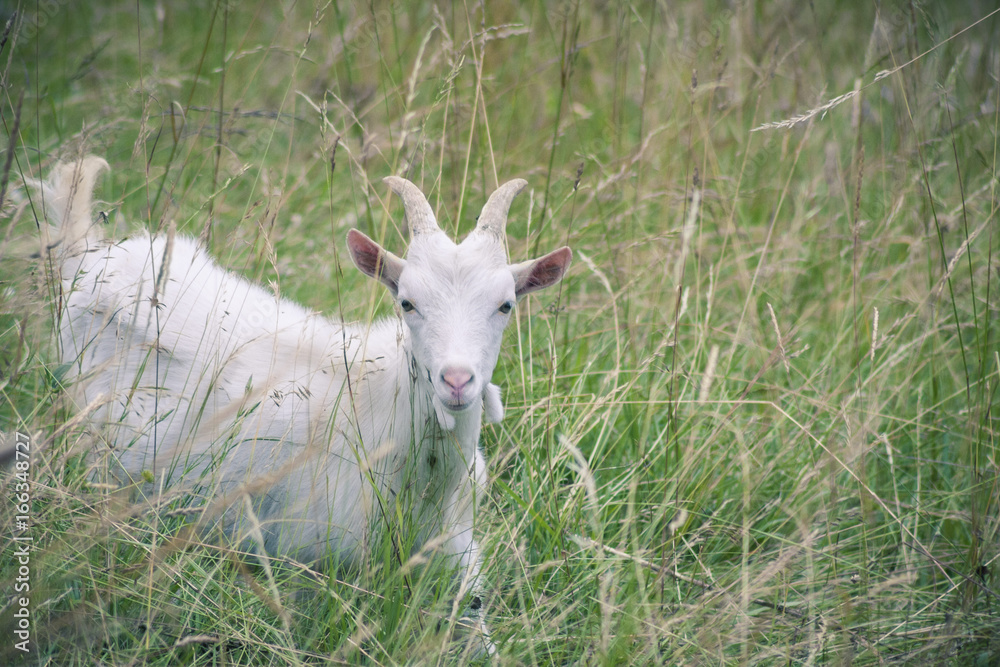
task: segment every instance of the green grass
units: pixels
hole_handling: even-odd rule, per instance
[[[91,474],[86,427],[61,388],[52,344],[53,300],[48,268],[35,259],[37,220],[23,183],[82,151],[104,156],[113,167],[98,192],[115,235],[175,222],[182,232],[203,236],[221,264],[330,316],[354,321],[392,312],[381,290],[348,265],[345,232],[356,226],[402,252],[402,212],[389,202],[381,177],[402,172],[424,187],[444,229],[466,232],[496,181],[526,177],[532,190],[515,201],[508,232],[515,261],[569,243],[576,257],[565,283],[520,305],[494,379],[505,388],[506,420],[483,431],[494,482],[479,514],[489,595],[485,605],[502,664],[995,664],[1000,658],[1000,482],[997,405],[1000,382],[998,172],[1000,20],[989,3],[884,3],[876,20],[874,5],[830,2],[551,4],[470,4],[259,2],[24,3],[0,51],[2,124],[10,162],[0,251],[0,430],[31,436],[31,654],[15,650],[17,562],[12,541],[0,562],[0,656],[17,664],[452,664],[468,659],[449,637],[453,592],[434,571],[403,569],[382,550],[360,571],[304,574],[297,564],[240,558],[221,536],[187,534],[183,498],[165,509],[131,505]],[[3,543],[15,535],[15,468],[0,477]],[[795,117],[856,89],[858,95],[792,126],[753,130]]]

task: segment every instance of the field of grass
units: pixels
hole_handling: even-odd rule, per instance
[[[0,121],[6,142],[0,184],[0,431],[30,440],[32,462],[0,472],[0,662],[7,664],[456,664],[469,661],[468,645],[450,640],[453,589],[376,554],[362,572],[304,572],[306,565],[241,557],[221,537],[187,534],[188,513],[128,504],[92,471],[87,425],[62,389],[51,336],[55,312],[51,268],[37,258],[38,220],[25,181],[44,176],[57,160],[96,152],[113,166],[97,190],[112,235],[168,226],[203,238],[221,264],[332,317],[355,321],[393,313],[389,298],[349,264],[343,239],[352,226],[404,251],[403,211],[380,179],[403,173],[426,191],[444,229],[465,234],[496,182],[525,177],[531,188],[514,203],[508,230],[511,259],[520,260],[568,243],[575,260],[563,285],[520,303],[493,380],[503,387],[508,417],[482,436],[494,481],[478,515],[488,593],[484,603],[502,665],[781,664],[1000,664],[1000,225],[997,221],[1000,112],[1000,17],[989,2],[717,2],[527,3],[289,2],[76,2],[48,0],[2,5]],[[17,650],[21,608],[30,609],[30,653]],[[19,510],[18,471],[30,478],[30,501]],[[32,539],[27,567],[15,555],[25,534]]]

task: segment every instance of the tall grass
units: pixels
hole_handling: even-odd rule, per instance
[[[188,532],[193,509],[168,496],[169,505],[133,504],[101,481],[83,413],[66,398],[51,342],[57,292],[37,251],[38,202],[24,182],[42,176],[57,159],[97,152],[114,166],[100,189],[111,235],[169,224],[205,240],[222,264],[335,318],[364,319],[391,312],[379,289],[344,267],[344,234],[355,226],[402,250],[402,216],[387,208],[382,176],[401,172],[424,187],[445,229],[463,232],[497,181],[524,176],[533,190],[514,205],[509,230],[512,259],[568,242],[577,258],[561,290],[522,303],[494,379],[505,388],[507,420],[484,430],[493,483],[479,518],[490,595],[484,603],[504,664],[995,664],[1000,658],[1000,478],[996,407],[1000,382],[997,149],[1000,120],[1000,20],[988,3],[774,3],[465,4],[284,2],[69,3],[56,1],[6,7],[10,28],[2,41],[5,212],[0,249],[0,430],[30,438],[30,654],[17,651],[16,468],[2,474],[1,651],[7,661],[62,664],[439,664],[470,659],[449,637],[453,599],[434,574],[377,558],[360,572],[315,572],[305,564],[244,558],[222,537]]]

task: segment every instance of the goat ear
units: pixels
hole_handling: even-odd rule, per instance
[[[550,286],[558,282],[563,276],[570,265],[572,253],[568,247],[563,247],[540,258],[520,263],[510,267],[515,279],[515,292],[518,299],[524,295]]]
[[[397,293],[399,278],[405,265],[405,261],[386,250],[363,233],[355,229],[350,229],[347,236],[348,248],[354,263],[363,273],[378,280],[387,286],[395,297]]]

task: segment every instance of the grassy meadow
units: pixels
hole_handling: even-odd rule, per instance
[[[359,572],[316,572],[309,564],[242,556],[224,538],[187,531],[197,518],[186,505],[130,504],[103,479],[83,412],[68,397],[54,352],[55,291],[49,266],[38,258],[39,202],[25,182],[43,177],[57,161],[95,152],[112,165],[96,192],[111,236],[169,227],[202,238],[222,265],[329,316],[353,321],[393,315],[391,300],[348,261],[345,233],[356,226],[401,254],[406,245],[402,206],[380,179],[401,173],[422,187],[445,230],[464,235],[497,183],[521,176],[531,185],[512,205],[507,241],[515,262],[569,244],[575,260],[562,286],[524,299],[508,331],[494,381],[504,388],[507,418],[483,429],[492,482],[478,519],[488,593],[483,605],[499,651],[492,663],[516,665],[767,665],[1000,664],[1000,225],[997,221],[1000,112],[1000,16],[989,2],[804,2],[424,3],[396,1],[98,2],[43,1],[2,3],[0,122],[5,140],[0,183],[0,431],[30,442],[31,463],[0,472],[0,663],[77,665],[462,664],[472,661],[469,644],[455,640],[454,588],[433,572],[377,551]],[[16,647],[21,579],[30,585],[30,652]],[[18,530],[18,471],[30,479],[27,532]],[[32,537],[27,576],[16,554],[24,535]]]

